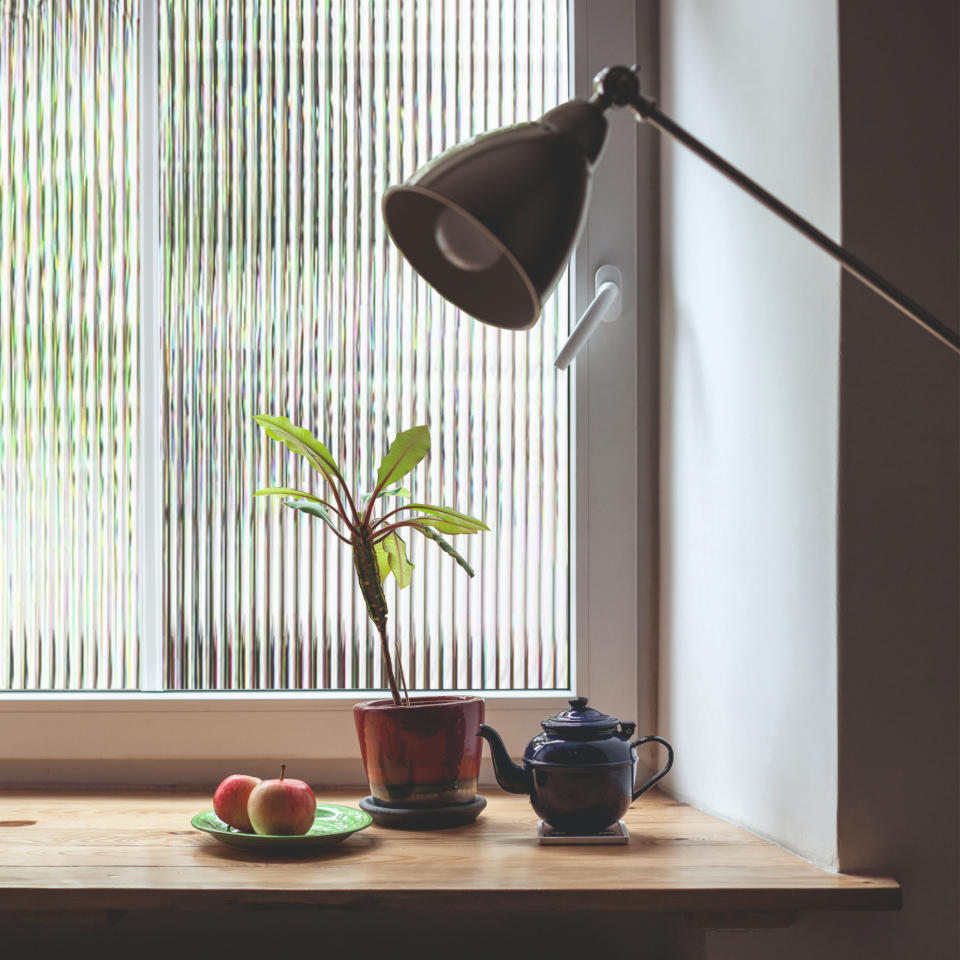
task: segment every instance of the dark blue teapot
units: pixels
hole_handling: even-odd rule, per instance
[[[525,750],[522,767],[513,764],[499,734],[488,726],[482,724],[477,734],[489,741],[497,782],[507,792],[529,795],[535,812],[557,831],[573,834],[587,834],[599,832],[619,820],[634,801],[667,774],[673,765],[674,751],[667,741],[657,736],[642,737],[631,742],[637,724],[619,720],[588,707],[587,697],[569,700],[570,709],[542,721],[543,732],[532,739]],[[634,788],[637,764],[636,747],[652,741],[662,744],[668,752],[667,764],[638,788]]]

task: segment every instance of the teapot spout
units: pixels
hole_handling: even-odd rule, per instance
[[[486,725],[481,725],[477,735],[482,737],[488,741],[494,768],[496,779],[501,788],[510,793],[530,795],[533,789],[532,776],[528,770],[513,763],[501,738],[495,730]]]

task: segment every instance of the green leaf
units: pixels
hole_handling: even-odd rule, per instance
[[[394,483],[411,471],[426,455],[430,448],[430,440],[429,429],[425,426],[416,426],[397,435],[379,466],[375,491],[377,495],[390,483]]]
[[[429,539],[437,543],[441,550],[451,556],[467,573],[471,577],[475,577],[475,572],[466,560],[442,537],[437,533],[425,526],[421,526],[419,523],[413,527]]]
[[[331,511],[326,507],[320,504],[310,500],[288,500],[284,502],[284,506],[320,519],[331,529],[336,533],[346,535],[339,528],[334,521]]]
[[[396,532],[392,532],[375,546],[382,546],[386,554],[390,570],[396,578],[398,586],[402,589],[408,586],[411,580],[414,565],[408,560],[406,553],[406,544]]]
[[[342,474],[330,451],[306,429],[292,424],[288,418],[263,415],[258,415],[253,418],[272,439],[281,442],[293,452],[305,457],[315,469],[326,475],[332,475],[342,479]]]
[[[390,572],[389,560],[387,552],[381,543],[374,543],[373,548],[381,583],[385,581]]]
[[[311,493],[292,488],[282,487],[267,487],[254,492],[254,496],[290,496],[305,500],[312,501],[317,503],[321,502],[321,498],[317,497]]]
[[[415,503],[405,504],[403,509],[416,510],[425,515],[411,518],[443,532],[453,534],[473,533],[490,529],[480,520],[446,507]]]
[[[405,487],[399,485],[391,489],[381,491],[376,495],[380,497],[395,496],[407,498],[412,496],[411,492]],[[365,504],[372,498],[373,492],[361,495],[361,502]]]

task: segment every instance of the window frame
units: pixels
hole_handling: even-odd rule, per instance
[[[592,696],[598,708],[652,729],[655,721],[656,417],[656,183],[657,146],[628,116],[611,113],[607,146],[597,168],[587,221],[571,266],[575,309],[579,315],[593,296],[595,269],[608,262],[620,268],[624,278],[621,319],[602,328],[572,365],[571,404],[571,628],[574,638],[570,669],[575,682],[570,691],[472,691],[486,698],[486,721],[500,730],[511,749],[519,752],[544,717],[563,708],[573,694]],[[206,782],[213,762],[260,762],[277,757],[304,764],[314,782],[363,782],[351,711],[354,703],[383,695],[383,691],[121,692],[9,692],[0,693],[0,732],[7,747],[0,768],[2,782]],[[147,2],[141,9],[141,234],[141,308],[147,318],[141,340],[143,382],[141,435],[144,448],[156,451],[160,445],[157,308],[159,184],[157,108],[142,91],[157,88],[157,60],[143,52],[157,48],[157,5]],[[656,3],[630,0],[568,0],[575,95],[590,96],[593,75],[609,64],[644,62],[655,77]],[[157,478],[141,472],[141,574],[138,600],[145,634],[159,629],[161,615],[154,559],[147,547],[150,531],[159,531],[161,498]],[[143,664],[144,685],[159,686],[160,662]],[[638,152],[642,150],[648,173],[638,177]],[[645,212],[643,234],[638,233],[639,211]],[[159,654],[161,644],[145,644]]]

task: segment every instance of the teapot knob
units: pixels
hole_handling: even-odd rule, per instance
[[[586,709],[588,702],[588,698],[584,697],[578,697],[568,701],[572,709],[578,711],[582,711]]]

